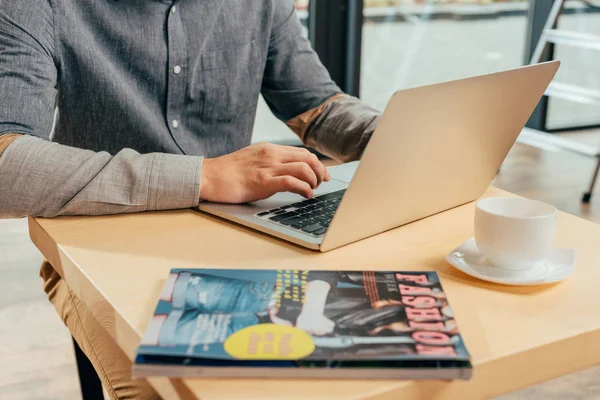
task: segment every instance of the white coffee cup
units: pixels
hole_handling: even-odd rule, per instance
[[[538,201],[521,198],[487,198],[477,202],[475,216],[475,240],[479,250],[493,265],[507,269],[518,270],[530,268],[543,259],[548,253],[552,246],[556,232],[556,221],[557,211],[554,206]]]

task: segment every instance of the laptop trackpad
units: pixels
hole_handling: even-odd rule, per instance
[[[351,163],[342,164],[337,166],[329,167],[328,170],[332,178],[333,179],[347,183],[350,183],[354,175],[359,164],[359,161],[349,162]]]

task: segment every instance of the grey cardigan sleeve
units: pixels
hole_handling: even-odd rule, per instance
[[[380,112],[366,105],[356,98],[344,95],[340,89],[333,81],[308,41],[302,34],[302,28],[296,13],[293,0],[279,0],[274,8],[273,25],[264,77],[261,91],[267,103],[275,115],[284,122],[302,139],[305,144],[334,159],[346,162],[356,160],[360,158],[379,120]]]
[[[30,136],[22,136],[9,145],[0,158],[0,218],[14,218],[30,216],[52,217],[62,215],[98,215],[193,207],[199,203],[200,179],[203,158],[199,157],[157,153],[141,155],[134,151],[126,149],[113,156],[104,152],[95,152],[61,145]]]
[[[124,150],[113,156],[103,152],[98,153],[48,142],[52,127],[56,94],[57,70],[54,58],[54,33],[52,7],[46,0],[21,2],[13,7],[0,2],[0,104],[0,135],[8,133],[25,135],[13,141],[0,156],[0,218],[32,216],[52,217],[59,215],[95,215],[191,207],[198,204],[202,158],[177,155],[157,154],[141,155],[132,150]]]
[[[341,96],[323,105],[320,112],[316,114],[313,120],[308,123],[301,137],[305,144],[334,159],[345,162],[355,161],[360,159],[379,121],[381,114],[376,110],[368,106],[355,97],[347,96]]]
[[[379,121],[381,113],[363,103],[357,98],[342,94],[338,94],[330,98],[321,105],[302,114],[292,119],[287,122],[288,127],[296,133],[306,145],[315,149],[321,153],[334,159],[344,162],[356,161],[360,159]]]

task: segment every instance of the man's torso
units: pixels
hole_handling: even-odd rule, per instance
[[[53,0],[55,35],[55,61],[58,71],[58,95],[59,115],[52,140],[65,144],[97,151],[104,150],[114,153],[125,147],[144,153],[156,151],[213,157],[230,152],[250,144],[257,103],[269,45],[273,2],[269,0],[181,0],[176,2],[152,0],[113,0],[85,1]]]

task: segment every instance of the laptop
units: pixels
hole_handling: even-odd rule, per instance
[[[292,193],[279,193],[265,200],[239,205],[200,203],[201,211],[311,249],[325,252],[404,225],[475,200],[487,189],[559,67],[558,60],[485,75],[398,91],[391,98],[359,162],[347,164],[329,169],[332,179],[319,187],[311,200]]]

